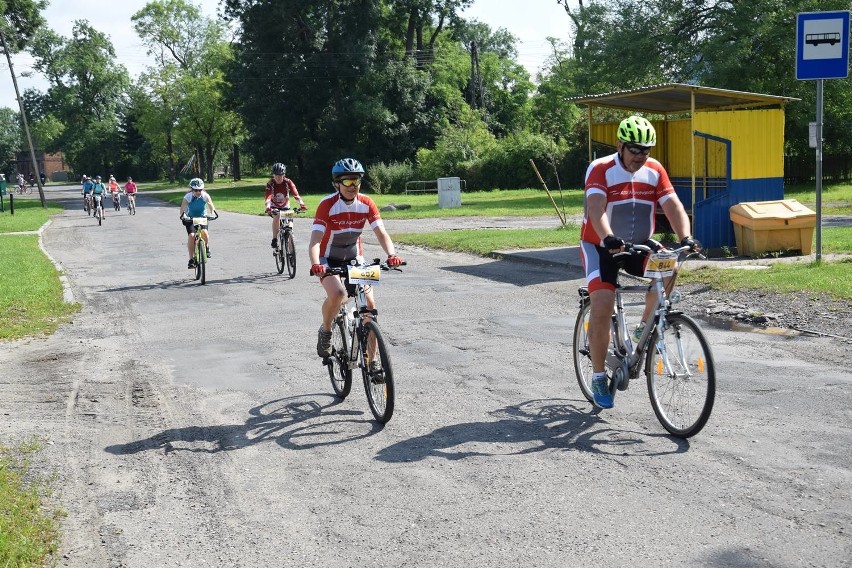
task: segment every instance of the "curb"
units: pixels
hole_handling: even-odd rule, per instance
[[[38,241],[39,247],[45,255],[51,262],[60,274],[59,279],[63,287],[63,301],[66,303],[75,303],[73,292],[71,288],[69,280],[65,274],[62,265],[51,256],[44,246],[43,239],[43,233],[53,221],[49,219],[46,223],[39,228],[37,232],[38,236]]]

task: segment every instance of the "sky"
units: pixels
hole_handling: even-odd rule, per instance
[[[475,0],[472,6],[463,13],[464,17],[486,23],[493,29],[504,28],[517,37],[518,62],[525,66],[534,78],[551,50],[546,38],[551,36],[567,41],[570,21],[562,6],[555,0]],[[134,80],[150,63],[146,50],[133,28],[130,17],[147,4],[148,0],[51,0],[44,13],[50,28],[62,36],[70,37],[74,19],[88,20],[90,24],[108,34],[116,50],[116,61],[125,66]],[[33,87],[45,92],[49,84],[32,69],[32,58],[23,53],[13,56],[13,64],[20,91]],[[5,58],[0,58],[0,106],[19,109]],[[220,0],[192,0],[208,16],[215,17]]]

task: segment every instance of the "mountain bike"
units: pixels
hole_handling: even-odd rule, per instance
[[[270,216],[279,213],[279,222],[278,245],[273,254],[276,263],[276,267],[278,274],[282,274],[286,266],[290,279],[294,278],[296,273],[296,251],[292,234],[293,222],[295,215],[302,212],[301,210],[295,210],[290,208],[278,209],[274,208],[270,210]]]
[[[184,215],[183,219],[191,221],[193,226],[194,240],[195,280],[200,280],[200,284],[204,285],[206,281],[207,248],[206,243],[202,237],[202,231],[206,231],[206,228],[209,221],[218,219],[218,213],[214,216],[204,215],[206,216],[188,218]]]
[[[136,215],[136,197],[135,193],[126,193],[128,214],[131,215]]]
[[[22,195],[30,193],[31,191],[30,187],[27,186],[25,182],[19,182],[18,185],[17,194]]]
[[[389,353],[377,321],[377,310],[370,310],[366,303],[366,294],[370,287],[379,284],[381,271],[398,270],[376,259],[372,263],[327,269],[326,274],[342,276],[352,302],[347,300],[332,323],[332,354],[322,362],[327,366],[334,393],[342,400],[351,392],[353,369],[360,369],[369,407],[376,421],[383,424],[389,421],[394,411],[395,397],[394,377]]]
[[[650,289],[655,293],[657,301],[653,317],[647,324],[635,346],[628,330],[624,308],[623,293],[642,293],[642,300],[649,289],[648,285],[625,286],[617,283],[614,310],[611,319],[611,341],[606,357],[606,371],[610,393],[614,398],[617,391],[627,391],[630,381],[637,378],[644,369],[651,405],[662,426],[674,436],[688,438],[700,432],[709,419],[715,400],[715,365],[708,341],[696,321],[671,307],[680,299],[680,292],[666,289],[663,278],[676,276],[682,261],[700,254],[687,254],[689,246],[657,251],[646,245],[627,244],[624,252],[612,255],[617,258],[626,255],[644,255],[649,256],[644,276],[651,279]],[[587,400],[593,402],[592,379],[592,365],[587,336],[591,303],[588,289],[581,286],[578,312],[573,335],[573,356],[575,372],[581,391]]]
[[[95,218],[97,218],[99,226],[102,225],[105,216],[102,203],[103,199],[102,195],[93,195],[94,207],[94,214]]]

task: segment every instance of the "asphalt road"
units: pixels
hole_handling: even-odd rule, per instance
[[[66,510],[60,566],[577,566],[852,566],[852,427],[852,380],[843,350],[829,339],[776,336],[707,328],[718,367],[717,402],[709,424],[689,442],[668,436],[653,416],[643,382],[618,395],[614,410],[594,413],[577,388],[569,350],[580,270],[401,247],[407,270],[389,275],[378,288],[381,325],[390,344],[397,382],[397,412],[384,429],[374,424],[358,382],[346,401],[337,401],[314,349],[322,291],[305,266],[310,219],[295,220],[300,267],[294,280],[275,274],[268,218],[225,213],[212,224],[212,251],[207,285],[199,286],[186,268],[185,233],[174,208],[142,195],[136,217],[110,212],[102,228],[80,210],[75,189],[49,189],[52,198],[75,198],[42,234],[45,248],[62,266],[82,311],[52,337],[0,344],[0,420],[6,440],[39,435],[46,443],[36,465],[55,474],[56,503]],[[367,256],[379,252],[371,237]]]

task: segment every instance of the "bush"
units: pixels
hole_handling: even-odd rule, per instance
[[[371,189],[379,194],[398,194],[404,192],[406,182],[414,179],[414,166],[407,160],[403,162],[392,162],[388,164],[381,162],[368,166],[366,172],[369,179]]]

